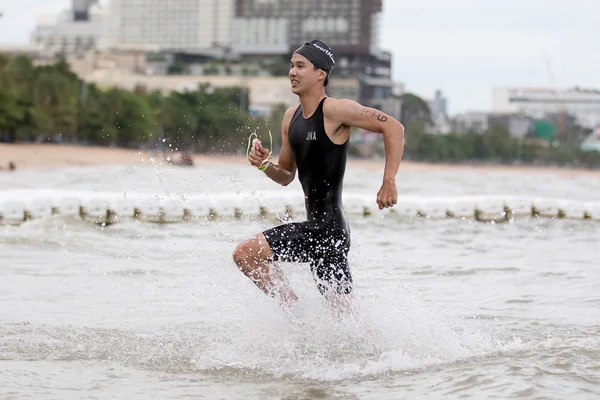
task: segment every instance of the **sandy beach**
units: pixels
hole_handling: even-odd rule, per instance
[[[147,150],[71,145],[48,144],[44,143],[34,144],[11,144],[1,143],[0,148],[0,170],[7,170],[9,162],[13,162],[17,169],[26,168],[59,168],[80,166],[109,165],[126,165],[149,166],[154,164],[151,158],[151,152]],[[551,173],[563,176],[579,176],[583,174],[590,174],[599,175],[600,171],[553,167],[540,167],[517,165],[479,165],[457,164],[436,164],[421,162],[402,161],[400,170],[419,170],[423,172],[445,170],[462,170],[477,171],[484,174],[492,171],[513,172],[523,171]],[[193,154],[192,158],[196,167],[218,164],[238,164],[242,165],[246,163],[245,156]],[[348,165],[369,169],[381,169],[384,165],[384,160],[372,159],[349,159]],[[173,157],[179,157],[176,152]]]
[[[132,165],[145,166],[152,165],[152,152],[147,150],[101,147],[95,146],[45,144],[0,144],[0,167],[6,169],[9,162],[15,163],[18,168],[58,168],[80,166],[109,165]],[[243,163],[243,158],[231,156],[191,155],[195,165],[200,166],[212,163]],[[175,152],[174,157],[179,156]]]

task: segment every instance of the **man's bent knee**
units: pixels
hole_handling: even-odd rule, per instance
[[[252,238],[241,243],[237,246],[233,253],[233,257],[234,261],[239,268],[246,271],[248,268],[253,269],[257,263],[261,263],[269,260],[272,256],[270,248],[263,234],[261,233]]]

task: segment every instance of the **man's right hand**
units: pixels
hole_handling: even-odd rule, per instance
[[[269,157],[269,150],[265,149],[262,145],[261,141],[257,140],[255,144],[254,151],[249,153],[248,158],[250,164],[256,167],[260,167],[263,162]]]

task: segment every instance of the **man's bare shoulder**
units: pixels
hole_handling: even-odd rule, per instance
[[[284,127],[284,133],[288,132],[287,131],[288,126],[291,122],[292,119],[295,112],[299,106],[300,105],[296,105],[296,106],[289,107],[285,112],[282,119],[282,124]]]
[[[290,107],[285,111],[284,116],[285,117],[291,118],[300,105],[301,104],[298,104],[291,107]]]
[[[338,117],[342,117],[354,111],[362,109],[362,107],[359,103],[353,100],[343,98],[339,99],[338,98],[328,97],[323,106],[323,112],[326,116],[334,118]]]
[[[285,112],[283,118],[284,121],[290,121],[292,118],[295,112],[299,106],[299,104],[288,108]]]
[[[338,98],[328,97],[326,101],[324,102],[323,107],[323,112],[337,112],[343,110],[352,110],[356,108],[360,108],[361,106],[360,104],[353,100],[342,98]]]

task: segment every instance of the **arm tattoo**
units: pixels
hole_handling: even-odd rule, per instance
[[[384,115],[382,115],[378,114],[376,118],[381,122],[386,122],[388,118]]]
[[[375,118],[379,121],[381,122],[385,122],[387,121],[388,117],[376,111],[377,110],[370,111],[365,108],[360,109],[356,107],[353,108],[358,111],[359,111],[361,116],[370,116]]]

